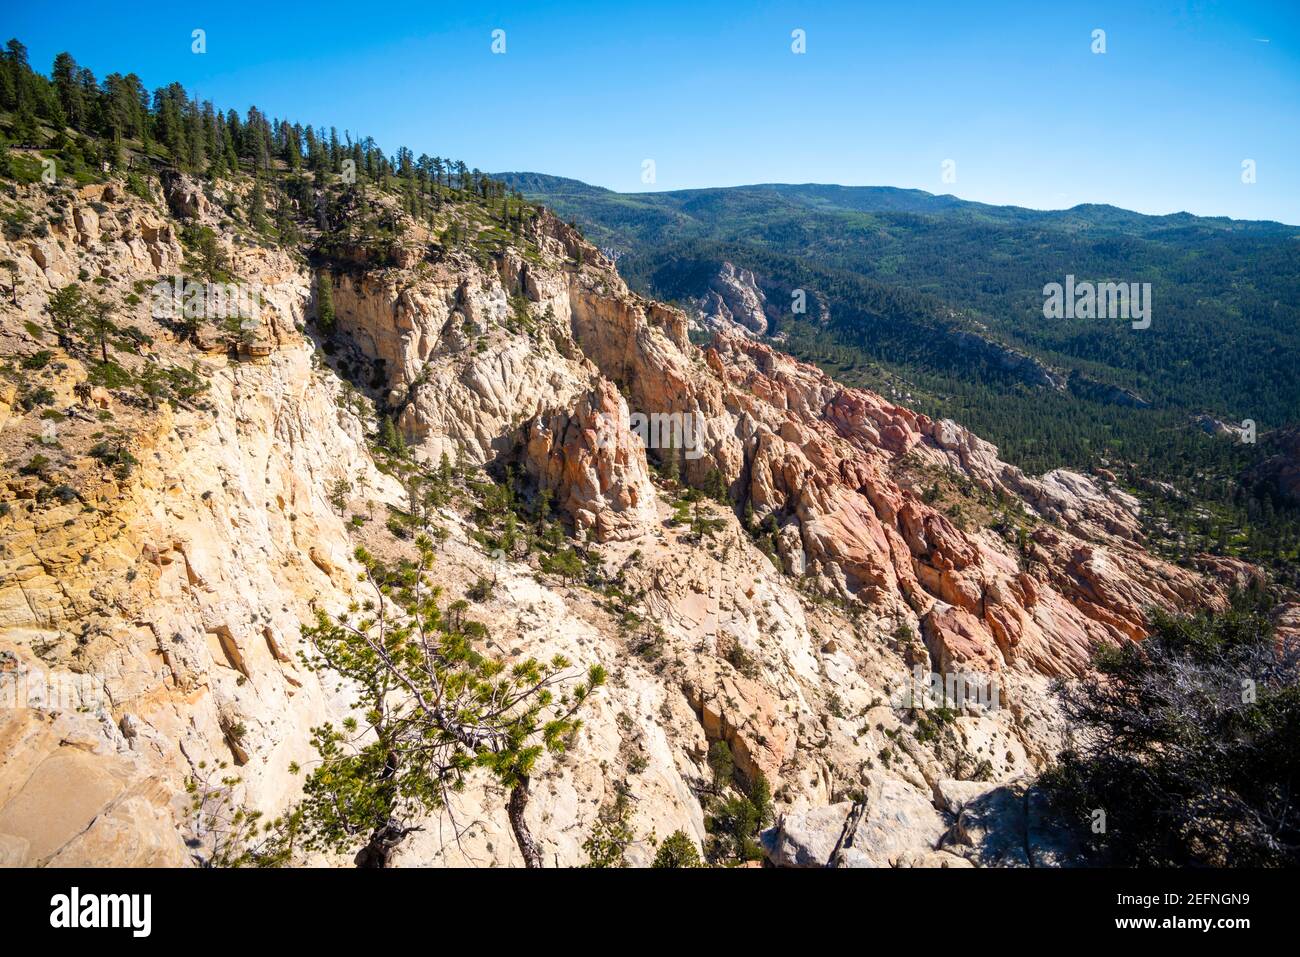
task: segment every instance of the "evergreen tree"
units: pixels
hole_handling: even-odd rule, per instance
[[[248,217],[251,227],[259,233],[263,231],[266,225],[265,206],[265,197],[260,175],[255,175],[248,202],[249,206]]]
[[[108,336],[117,330],[111,319],[112,306],[107,300],[97,299],[87,309],[89,331],[99,346],[101,355],[101,362],[106,364],[108,360],[107,345]]]
[[[588,856],[587,868],[623,868],[628,866],[626,851],[636,840],[630,821],[630,803],[623,783],[617,790],[615,799],[610,806],[601,809],[590,835],[583,843],[583,848]]]
[[[65,122],[76,130],[86,129],[87,119],[82,87],[79,81],[79,72],[76,64],[70,53],[62,52],[55,57],[52,72],[52,77]]]
[[[734,763],[730,748],[725,740],[718,740],[711,746],[708,756],[708,762],[713,778],[713,784],[715,791],[721,791],[731,785],[735,771]]]
[[[525,818],[535,764],[544,752],[562,753],[579,722],[575,714],[605,679],[603,668],[591,666],[584,681],[573,682],[570,661],[558,655],[545,664],[528,658],[509,667],[474,650],[470,639],[484,630],[444,614],[439,605],[440,590],[428,580],[434,552],[428,537],[417,538],[418,562],[397,572],[384,568],[362,548],[357,551],[372,598],[336,619],[322,612],[302,632],[314,652],[305,658],[311,668],[343,678],[358,694],[354,707],[364,715],[369,732],[362,737],[359,723],[349,718],[338,728],[328,724],[315,729],[313,741],[321,761],[306,781],[300,812],[307,847],[342,852],[363,843],[356,859],[358,866],[385,867],[394,848],[416,827],[411,822],[417,815],[446,808],[476,768],[486,771],[508,794],[507,811],[515,841],[527,867],[542,867],[541,851]]]
[[[585,567],[581,558],[573,547],[561,549],[552,555],[542,557],[542,567],[544,571],[560,576],[565,586],[569,586],[584,573]]]
[[[698,849],[694,841],[683,830],[675,830],[660,846],[651,867],[658,869],[681,868],[696,868],[702,866]]]
[[[333,333],[336,323],[336,317],[332,295],[332,282],[328,272],[322,270],[317,273],[316,291],[317,319],[317,326],[328,335]]]
[[[73,333],[84,318],[87,310],[87,304],[78,284],[71,283],[52,294],[49,298],[47,307],[56,324],[56,332],[60,347],[66,350],[71,348]]]
[[[405,456],[407,449],[405,441],[393,418],[389,416],[385,416],[382,422],[379,443],[385,449],[396,456]]]
[[[715,799],[705,823],[711,836],[710,857],[716,862],[734,863],[761,859],[763,855],[757,840],[759,832],[771,822],[773,812],[769,786],[764,776],[759,772],[747,793],[733,793]]]
[[[344,476],[338,478],[331,484],[328,499],[332,507],[338,510],[341,517],[344,513],[348,497],[353,487],[350,480]]]
[[[18,305],[17,290],[17,283],[18,263],[14,260],[10,258],[6,258],[0,261],[0,270],[4,270],[9,274],[10,282],[10,290],[11,300],[14,305]]]
[[[189,797],[189,806],[184,828],[186,846],[195,865],[202,868],[277,867],[291,863],[296,849],[295,842],[301,816],[296,812],[265,822],[261,813],[236,802],[234,795],[242,780],[225,772],[227,766],[224,762],[214,766],[200,760],[194,776],[186,779],[186,792]]]
[[[1300,777],[1300,655],[1272,629],[1272,596],[1256,591],[1237,594],[1226,612],[1182,616],[1154,613],[1148,638],[1103,650],[1080,682],[1057,686],[1073,731],[1057,765],[1043,776],[1045,790],[1066,820],[1077,823],[1098,863],[1124,867],[1295,866],[1300,862],[1300,809],[1294,799],[1294,784]],[[1096,808],[1108,812],[1104,831],[1091,828]]]

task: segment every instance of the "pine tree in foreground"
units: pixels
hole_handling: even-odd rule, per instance
[[[315,728],[312,739],[321,761],[308,777],[300,810],[305,848],[343,853],[363,844],[355,860],[359,867],[384,867],[400,842],[419,827],[413,823],[421,814],[444,810],[454,815],[453,797],[477,768],[487,771],[508,793],[507,811],[516,843],[528,868],[542,867],[541,850],[525,819],[533,770],[544,752],[562,753],[580,724],[574,714],[605,679],[604,669],[595,664],[578,683],[569,660],[558,655],[545,664],[532,658],[509,665],[474,651],[471,639],[485,632],[480,624],[442,613],[439,588],[427,579],[433,560],[433,543],[424,535],[417,539],[419,560],[392,571],[361,549],[356,552],[372,597],[337,618],[320,611],[315,624],[302,630],[314,653],[303,657],[308,666],[325,675],[335,675],[358,694],[353,703],[361,718]]]
[[[227,766],[224,762],[213,766],[200,760],[194,776],[186,780],[186,791],[189,801],[184,830],[184,840],[193,863],[201,868],[279,867],[290,863],[293,858],[300,816],[297,811],[266,821],[261,813],[236,802],[235,796],[242,780],[226,772]]]

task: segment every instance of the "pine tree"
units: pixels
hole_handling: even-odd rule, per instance
[[[79,82],[79,72],[75,61],[69,53],[63,52],[55,57],[51,73],[59,104],[63,112],[63,118],[69,126],[79,130],[85,129],[87,119],[82,87]]]
[[[393,455],[404,456],[407,450],[405,441],[392,416],[385,416],[382,423],[379,444]]]
[[[265,197],[260,176],[255,175],[253,186],[250,192],[249,201],[249,223],[255,231],[262,232],[266,225],[265,206]]]
[[[1300,863],[1300,813],[1293,796],[1300,769],[1300,751],[1295,744],[1300,717],[1300,660],[1274,630],[1274,596],[1259,588],[1234,595],[1228,609],[1181,617],[1154,610],[1148,622],[1149,637],[1099,650],[1087,675],[1057,690],[1070,727],[1088,731],[1067,737],[1069,745],[1039,784],[1064,820],[1087,822],[1096,808],[1123,809],[1109,815],[1106,830],[1084,834],[1095,864],[1121,867],[1293,867]]]
[[[582,576],[584,571],[584,564],[581,558],[573,548],[569,547],[561,550],[552,555],[544,557],[542,561],[543,570],[549,573],[559,575],[566,586],[570,585],[574,580]]]
[[[10,258],[6,258],[0,261],[0,269],[8,272],[10,279],[10,292],[13,305],[18,305],[17,290],[17,281],[18,265],[16,261]]]
[[[87,304],[77,283],[71,283],[52,294],[49,299],[47,308],[55,321],[58,340],[60,347],[66,350],[71,348],[73,332],[86,314]]]
[[[341,517],[344,513],[348,497],[353,488],[352,482],[344,476],[337,479],[331,484],[329,492],[328,499],[332,507],[338,510]]]
[[[628,866],[626,851],[636,840],[630,821],[630,806],[626,791],[626,781],[618,789],[613,803],[600,811],[591,833],[582,846],[588,857],[587,868],[623,868]]]
[[[336,619],[320,611],[314,624],[302,629],[313,653],[305,659],[312,669],[339,677],[358,693],[354,708],[366,716],[367,734],[362,736],[356,719],[314,728],[313,742],[321,761],[306,781],[299,812],[307,848],[344,852],[362,843],[355,862],[362,867],[385,867],[394,848],[415,829],[413,818],[448,806],[476,767],[485,771],[508,793],[506,809],[517,846],[528,868],[542,867],[542,852],[525,818],[536,761],[546,752],[562,753],[580,723],[575,715],[593,691],[605,682],[605,671],[597,665],[588,669],[584,680],[576,680],[568,660],[558,655],[546,663],[528,659],[509,666],[476,652],[471,640],[486,633],[480,624],[444,614],[439,605],[440,590],[429,581],[434,549],[428,537],[417,538],[418,562],[398,572],[384,568],[362,548],[355,553],[373,598]]]
[[[317,273],[316,291],[317,301],[317,324],[320,329],[327,334],[332,334],[336,324],[336,316],[332,296],[332,282],[328,272],[323,270]]]
[[[108,336],[117,330],[110,317],[112,306],[107,300],[97,299],[90,306],[88,310],[88,324],[89,330],[99,345],[101,356],[101,363],[108,363],[107,342]]]
[[[713,784],[715,791],[720,791],[731,785],[735,771],[734,762],[730,748],[725,740],[718,740],[711,746],[708,756],[708,763],[713,776]]]
[[[694,841],[682,830],[676,830],[661,844],[651,867],[658,869],[695,868],[702,866],[698,849]]]

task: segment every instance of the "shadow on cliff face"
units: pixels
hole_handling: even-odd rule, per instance
[[[1087,823],[1071,826],[1050,809],[1047,797],[1040,788],[1016,782],[979,793],[963,801],[959,785],[972,785],[976,782],[952,782],[936,784],[936,799],[956,819],[939,845],[981,867],[1057,867],[1080,866],[1088,863],[1078,832]]]
[[[932,799],[901,781],[876,775],[862,800],[784,814],[775,825],[759,837],[769,867],[1064,867],[1088,864],[1076,831],[1050,812],[1043,792],[1021,780],[994,787],[984,782],[949,780],[935,782]]]

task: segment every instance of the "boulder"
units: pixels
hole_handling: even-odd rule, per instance
[[[981,867],[1049,867],[1080,866],[1086,863],[1077,829],[1072,829],[1052,814],[1041,790],[1022,780],[999,786],[978,782],[942,780],[935,784],[935,802],[956,819],[940,843],[942,849],[960,856]]]
[[[768,863],[780,867],[831,867],[963,866],[960,861],[934,855],[947,825],[928,797],[899,779],[872,772],[868,779],[867,795],[859,802],[848,802],[783,814],[775,825],[759,835]]]

